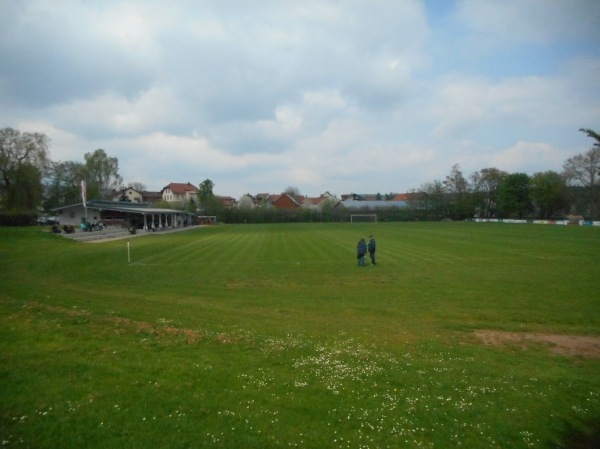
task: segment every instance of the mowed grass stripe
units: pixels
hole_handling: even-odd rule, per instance
[[[242,239],[239,234],[223,232],[216,233],[211,229],[201,229],[187,232],[182,235],[164,235],[162,241],[157,241],[153,239],[149,239],[135,246],[140,247],[142,257],[133,262],[140,265],[171,265],[216,263],[222,262],[223,254],[227,247],[237,248]],[[220,231],[226,231],[226,228],[221,228]],[[144,254],[150,254],[145,257]]]
[[[355,251],[347,241],[339,240],[339,246],[332,245],[331,236],[336,234],[327,231],[315,233],[312,229],[302,229],[302,225],[290,225],[289,229],[268,225],[248,225],[240,228],[224,227],[225,231],[216,234],[207,229],[205,234],[197,233],[193,235],[194,240],[173,246],[158,248],[154,254],[135,261],[134,263],[142,265],[192,265],[281,264],[302,262],[307,263],[332,263],[350,260],[349,254]]]

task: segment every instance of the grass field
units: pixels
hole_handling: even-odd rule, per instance
[[[128,263],[127,240],[93,243],[76,243],[37,228],[0,228],[0,440],[3,447],[48,448],[289,448],[553,448],[596,448],[600,437],[600,228],[582,227],[460,223],[365,223],[353,224],[224,225],[130,239]],[[378,266],[357,267],[355,252],[357,240],[372,233],[378,238]],[[562,348],[552,337],[569,343]]]

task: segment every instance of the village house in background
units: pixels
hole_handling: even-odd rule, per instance
[[[189,183],[171,183],[163,188],[161,191],[163,201],[174,204],[183,205],[191,203],[198,204],[198,187],[188,182]]]
[[[341,195],[341,199],[327,191],[316,197],[301,195],[296,195],[286,192],[276,194],[264,193],[264,192],[253,195],[249,193],[244,195],[238,200],[229,196],[214,195],[222,206],[227,209],[236,208],[245,209],[267,207],[290,210],[299,209],[306,209],[317,210],[327,204],[332,208],[342,207],[349,210],[363,209],[398,208],[407,207],[415,194],[358,194],[354,193]],[[160,201],[171,204],[176,207],[183,208],[191,203],[201,209],[198,198],[199,188],[190,183],[174,183],[167,184],[160,192],[139,191],[132,188],[123,189],[113,200],[118,201],[124,201],[136,203],[144,203],[155,204]]]
[[[118,194],[113,197],[113,201],[117,201],[137,203],[142,203],[155,204],[162,200],[162,192],[144,191],[140,191],[130,187],[121,190]]]
[[[171,182],[159,192],[138,190],[132,187],[124,188],[113,195],[111,200],[93,200],[54,209],[61,224],[78,226],[84,223],[91,223],[102,221],[105,225],[151,230],[195,224],[203,217],[203,211],[199,199],[199,188],[190,182],[184,183]],[[318,211],[327,205],[330,209],[342,208],[351,211],[366,209],[401,208],[408,207],[412,194],[387,194],[383,196],[379,194],[343,194],[340,199],[327,191],[317,197],[313,197],[286,192],[278,194],[262,193],[244,195],[238,200],[228,196],[215,195],[223,208],[228,209],[272,208],[289,210],[306,209]],[[213,223],[218,217],[211,217]]]
[[[265,207],[272,207],[280,209],[298,209],[302,208],[317,209],[327,202],[337,203],[339,200],[329,192],[325,192],[318,197],[310,197],[302,195],[295,195],[285,192],[278,194],[260,193],[253,196],[249,193],[242,196],[238,202],[238,207],[242,208]]]

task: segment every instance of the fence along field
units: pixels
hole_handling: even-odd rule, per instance
[[[600,415],[599,306],[597,294],[599,234],[597,228],[451,223],[349,223],[217,226],[167,235],[151,235],[130,239],[131,263],[127,262],[126,241],[84,245],[32,229],[0,229],[1,381],[0,438],[7,447],[374,447],[534,447],[564,447],[595,442]],[[378,242],[378,267],[357,267],[355,254],[356,242],[373,232]]]

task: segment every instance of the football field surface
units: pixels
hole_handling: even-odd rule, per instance
[[[598,296],[600,229],[584,227],[469,223],[380,223],[218,225],[169,234],[154,233],[129,239],[92,244],[74,242],[38,229],[0,228],[0,382],[0,438],[7,447],[251,447],[260,448],[307,447],[379,448],[384,447],[555,448],[596,442],[600,411],[600,302]],[[357,241],[374,234],[377,244],[377,266],[357,266]]]

